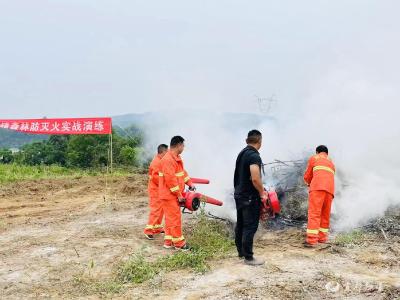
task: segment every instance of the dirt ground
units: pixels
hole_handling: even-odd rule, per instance
[[[33,181],[12,184],[0,187],[0,299],[34,299],[38,298],[67,299],[97,299],[102,297],[120,299],[335,299],[400,299],[400,240],[395,237],[370,236],[361,246],[343,247],[331,245],[324,248],[312,249],[302,249],[303,234],[301,229],[291,229],[279,231],[260,230],[257,235],[256,254],[268,262],[262,267],[245,266],[234,254],[223,260],[210,262],[211,270],[203,275],[188,271],[160,274],[153,279],[140,285],[129,285],[117,294],[102,295],[90,293],[76,286],[76,279],[88,274],[93,278],[106,278],[111,276],[116,265],[134,253],[145,249],[146,255],[171,254],[169,250],[162,249],[162,240],[148,241],[141,235],[147,216],[146,179],[142,174],[126,178],[84,177],[85,178]]]

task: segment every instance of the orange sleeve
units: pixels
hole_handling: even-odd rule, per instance
[[[157,187],[159,184],[159,165],[158,167],[152,168],[151,179],[152,183],[156,185]]]
[[[175,169],[173,165],[169,160],[162,165],[162,172],[164,177],[165,183],[167,187],[172,193],[177,195],[177,196],[181,194],[178,179],[175,174]]]
[[[193,186],[193,183],[191,179],[186,170],[184,170],[184,180],[185,184],[189,186]]]
[[[313,177],[313,158],[310,158],[308,162],[306,170],[304,176],[304,180],[307,185],[310,185]]]

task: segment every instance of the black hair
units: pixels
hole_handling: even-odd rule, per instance
[[[160,144],[157,148],[158,154],[160,154],[168,150],[168,146],[165,144]]]
[[[328,154],[328,149],[325,145],[321,145],[316,148],[316,153],[319,153],[324,152]]]
[[[184,139],[183,137],[179,136],[175,136],[173,137],[172,138],[170,144],[171,147],[174,147],[180,144],[183,144],[185,140]]]
[[[246,141],[247,144],[254,144],[258,143],[262,139],[262,135],[260,131],[254,129],[254,130],[249,131],[248,134]]]

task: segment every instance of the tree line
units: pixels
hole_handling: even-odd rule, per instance
[[[108,166],[109,160],[109,135],[50,135],[46,140],[33,142],[23,146],[16,152],[6,148],[0,149],[0,163],[7,164],[13,163],[29,165],[57,165],[74,168],[96,168]],[[126,129],[113,128],[113,159],[116,166],[140,166],[140,153],[143,142],[143,132],[134,125]]]

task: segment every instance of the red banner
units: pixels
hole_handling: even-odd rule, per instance
[[[0,120],[0,128],[13,130],[26,133],[35,134],[45,134],[49,135],[54,134],[64,135],[95,134],[111,134],[112,130],[112,118],[64,118],[62,119],[33,119],[11,120]]]

